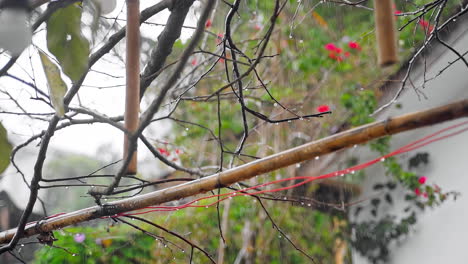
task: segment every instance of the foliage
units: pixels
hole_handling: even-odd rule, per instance
[[[191,248],[180,240],[150,226],[128,218],[121,218],[160,237],[155,238],[120,223],[96,227],[81,227],[67,228],[53,233],[58,240],[54,242],[54,248],[46,246],[36,253],[35,263],[131,263],[152,263],[187,262],[190,256]],[[230,201],[228,227],[225,231],[224,236],[228,242],[225,253],[225,261],[232,264],[245,243],[245,235],[244,231],[246,219],[250,222],[251,234],[255,239],[252,246],[256,250],[253,256],[255,263],[295,263],[304,261],[305,257],[293,248],[281,234],[274,229],[255,198],[247,197],[238,197]],[[282,230],[293,241],[319,263],[324,263],[333,258],[334,250],[333,246],[335,241],[340,235],[341,230],[336,224],[340,218],[312,210],[306,206],[294,206],[264,202],[270,213]],[[156,223],[176,232],[198,245],[210,254],[215,255],[220,245],[217,211],[213,206],[208,208],[187,209],[168,214],[164,213],[145,217]],[[210,263],[204,254],[194,248],[193,263]],[[86,239],[81,243],[77,242],[77,235],[85,234]],[[289,214],[283,213],[286,208]]]
[[[9,143],[6,130],[0,122],[0,150],[1,148],[0,155],[0,173],[1,173],[7,168],[10,163],[10,157],[12,149],[12,145]]]
[[[61,77],[59,68],[48,58],[46,54],[40,51],[40,56],[43,67],[48,83],[49,91],[51,102],[59,116],[63,116],[65,112],[63,98],[67,90],[67,87]]]
[[[55,232],[54,235],[57,240],[53,247],[45,246],[36,253],[35,263],[42,264],[48,263],[52,264],[67,263],[87,264],[102,263],[151,263],[155,246],[154,239],[142,233],[130,232],[130,227],[121,227],[117,228],[110,226],[106,230],[98,229],[94,227],[81,227],[69,228]]]
[[[50,52],[55,55],[61,66],[63,71],[71,80],[76,81],[80,78],[83,73],[87,71],[88,67],[89,46],[89,42],[81,33],[81,22],[82,8],[77,4],[72,4],[67,7],[58,10],[47,20],[47,46]]]

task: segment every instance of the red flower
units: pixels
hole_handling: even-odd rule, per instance
[[[419,188],[415,188],[415,190],[414,191],[417,196],[420,196],[421,194],[421,192]]]
[[[356,42],[350,41],[348,44],[349,48],[357,50],[361,50],[361,49],[360,45]]]
[[[170,154],[167,150],[162,148],[158,148],[158,150],[160,153],[161,154],[166,156],[170,156]]]
[[[257,30],[261,30],[262,29],[262,25],[258,23],[257,23],[254,25],[254,29]]]
[[[424,184],[426,182],[427,178],[428,177],[423,176],[419,178],[418,181],[420,184]]]
[[[212,24],[212,21],[209,19],[208,19],[205,24],[206,29],[207,28],[210,28]]]
[[[339,56],[334,52],[329,52],[328,57],[339,62],[343,61],[343,57]]]
[[[220,33],[218,34],[217,35],[216,41],[217,45],[218,45],[222,43],[224,36],[224,34]]]
[[[325,112],[329,112],[330,111],[330,107],[327,105],[321,105],[317,107],[317,112],[321,113]]]
[[[345,52],[344,55],[345,57],[349,57],[350,56],[350,52]]]
[[[402,11],[398,10],[397,10],[393,13],[397,15],[403,13]]]
[[[178,155],[182,154],[182,150],[178,149],[177,150],[176,148],[175,153]]]
[[[192,66],[198,65],[197,64],[197,60],[194,58],[191,62]]]
[[[336,51],[337,47],[332,43],[329,43],[325,45],[324,48],[329,51]]]
[[[423,197],[428,198],[428,195],[425,191],[423,194]]]
[[[423,29],[429,33],[433,33],[431,32],[435,29],[434,28],[427,20],[421,19],[420,19],[418,23]]]

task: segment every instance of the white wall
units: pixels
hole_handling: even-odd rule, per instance
[[[400,264],[411,263],[437,264],[444,263],[468,263],[468,250],[466,249],[468,232],[468,132],[432,144],[415,151],[409,153],[406,158],[417,152],[428,152],[430,157],[430,164],[426,170],[421,172],[428,178],[428,184],[435,183],[442,187],[444,191],[455,190],[462,194],[457,201],[447,201],[441,206],[433,210],[430,209],[418,215],[418,223],[412,233],[401,245],[394,249],[390,263]],[[455,64],[441,76],[427,84],[423,91],[429,99],[419,98],[410,87],[397,101],[403,105],[402,109],[392,108],[382,114],[379,119],[433,107],[468,98],[468,68],[460,61]],[[468,119],[460,119],[430,127],[411,131],[399,134],[392,138],[392,150],[397,148],[450,125],[464,121]],[[445,49],[436,48],[427,61],[427,78],[432,77],[450,61],[454,60],[456,56]],[[366,174],[370,176],[364,187],[363,198],[372,196],[372,184],[385,180],[380,166],[367,169]],[[451,42],[457,50],[463,52],[468,51],[468,35],[461,26],[450,34]],[[356,252],[353,257],[355,264],[368,263],[361,257]],[[416,85],[422,84],[422,74],[415,74],[412,79]],[[401,206],[396,205],[395,213],[403,211]],[[420,72],[422,70],[419,66],[416,70]]]

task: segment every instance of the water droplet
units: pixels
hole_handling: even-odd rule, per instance
[[[167,244],[165,244],[164,246],[166,249],[167,245]]]
[[[305,119],[302,117],[300,117],[299,120],[303,121]]]
[[[229,199],[232,199],[232,196],[229,196]]]
[[[352,169],[351,174],[355,174],[355,171],[353,170]]]
[[[299,164],[298,162],[296,165],[296,168],[300,168],[301,166],[300,162]]]
[[[385,160],[385,158],[381,158],[380,161],[384,162]]]
[[[277,237],[282,238],[282,236],[280,235]]]
[[[283,200],[287,200],[287,197],[283,197]]]
[[[319,160],[320,158],[321,157],[317,156],[316,155],[315,160]]]
[[[273,105],[275,107],[279,106],[277,105],[279,104],[275,102]]]
[[[358,145],[356,143],[353,147],[353,148],[357,148]]]
[[[275,123],[275,125],[278,125],[280,123]]]
[[[290,34],[289,37],[291,40],[293,38],[292,34]]]
[[[68,185],[67,187],[66,185],[65,189],[69,189]]]
[[[341,177],[342,177],[346,174],[341,173],[343,174],[338,175]]]
[[[72,254],[73,257],[77,255],[76,254]]]
[[[205,208],[209,208],[209,206],[205,206]]]
[[[312,205],[309,203],[306,205],[310,207]]]
[[[26,245],[22,244],[21,243],[21,247],[24,247]]]
[[[301,205],[304,205],[304,202],[301,202]]]
[[[190,129],[187,127],[184,129],[187,131]]]
[[[301,43],[305,42],[301,39],[301,40],[298,41]]]
[[[185,250],[182,250],[182,253],[185,253]]]
[[[292,121],[293,120],[288,120],[288,123],[291,123]]]

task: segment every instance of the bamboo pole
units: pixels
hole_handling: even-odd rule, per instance
[[[396,29],[394,11],[394,4],[393,0],[374,0],[374,10],[375,22],[376,34],[378,50],[378,61],[380,66],[388,66],[393,64],[398,61],[397,50],[396,33]]]
[[[104,216],[110,216],[120,213],[141,209],[148,206],[156,205],[206,192],[244,180],[322,155],[363,143],[383,136],[390,135],[459,118],[468,116],[468,99],[427,110],[411,113],[358,127],[312,142],[245,164],[235,168],[200,179],[138,196],[108,203],[101,206],[94,206],[41,221],[39,224],[28,224],[25,229],[24,236],[27,237],[45,232],[49,232],[61,228],[82,222],[100,218]],[[11,229],[0,233],[0,243],[8,243],[15,233],[17,229]]]
[[[127,0],[127,24],[126,47],[126,95],[124,121],[125,121],[125,127],[130,133],[135,132],[138,127],[139,104],[140,86],[140,28],[139,17],[140,13],[139,8],[139,0]],[[125,160],[128,155],[133,155],[130,163],[127,168],[127,174],[136,174],[137,170],[137,152],[132,153],[128,153],[128,135],[124,135],[124,149],[123,160]]]

